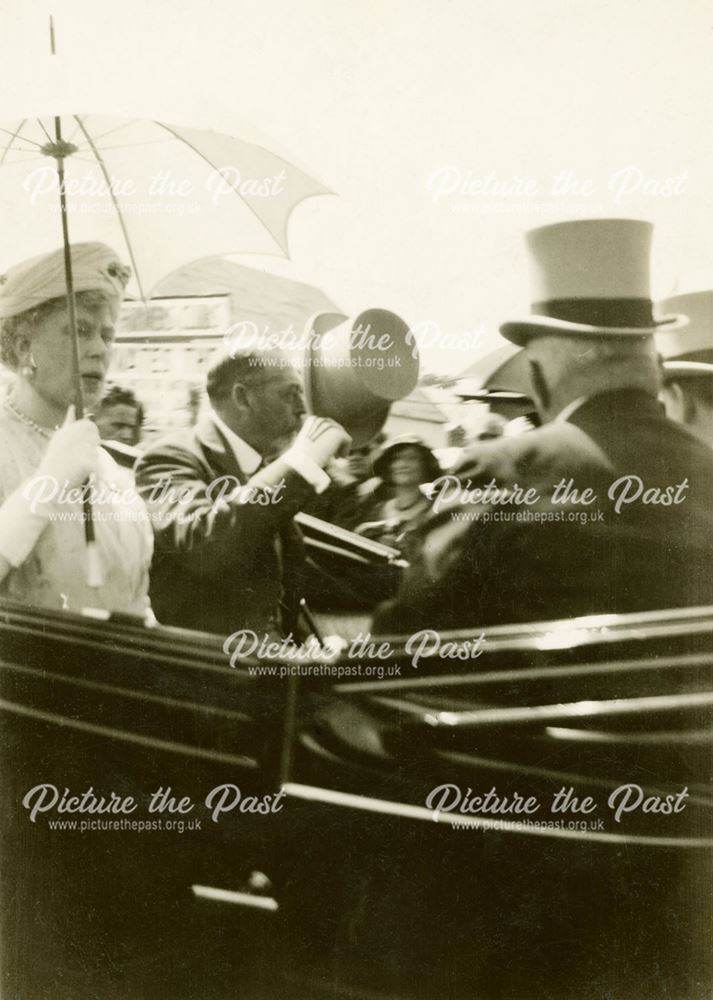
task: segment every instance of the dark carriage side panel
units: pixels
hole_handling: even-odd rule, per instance
[[[400,645],[393,646],[402,670],[399,680],[342,682],[320,676],[295,683],[231,668],[215,637],[3,609],[1,674],[3,995],[15,1000],[183,1000],[345,998],[584,1000],[594,995],[636,999],[664,990],[679,1000],[707,1000],[713,978],[710,966],[712,805],[709,702],[713,645],[710,609],[575,623],[544,623],[487,631],[484,657],[462,671],[437,658],[413,668]],[[564,782],[596,797],[626,779],[665,789],[689,785],[688,809],[679,817],[634,817],[623,837],[543,835],[457,823],[425,807],[430,788],[447,781],[466,789],[528,792],[543,799]],[[92,820],[94,816],[40,813],[33,824],[22,800],[40,782],[77,792],[131,796],[139,803],[129,819],[185,823],[174,830],[50,829],[49,819]],[[229,811],[212,821],[205,796],[225,784],[258,801],[282,793],[279,810],[268,815]],[[188,813],[148,812],[152,793],[170,787],[172,797],[191,799]],[[607,700],[637,711],[602,717],[592,713]],[[692,704],[643,705],[641,699],[694,698]],[[561,718],[568,705],[585,705],[574,721]]]
[[[392,997],[587,1000],[593,996],[633,999],[666,994],[681,1000],[705,1000],[713,983],[710,928],[713,917],[713,753],[713,636],[709,612],[662,613],[600,621],[554,623],[485,632],[487,654],[465,672],[443,663],[422,663],[415,672],[406,660],[398,681],[340,683],[303,730],[288,790],[320,832],[294,870],[296,882],[318,871],[323,885],[334,887],[320,911],[323,923],[304,924],[305,992],[336,970],[367,996],[372,989]],[[427,808],[430,792],[445,783],[471,801],[494,788],[501,799],[531,796],[541,805],[536,815]],[[606,804],[614,789],[635,782],[651,794],[679,796],[684,809],[678,814],[627,813],[619,824]],[[594,814],[549,813],[550,802],[561,787],[597,803]],[[324,927],[332,928],[331,951],[320,942]],[[521,820],[546,821],[536,830]]]
[[[213,641],[191,642],[185,637],[62,620],[39,623],[28,614],[4,617],[0,674],[2,772],[3,996],[20,998],[139,997],[217,995],[240,966],[247,993],[271,965],[268,930],[280,917],[274,910],[251,904],[251,897],[273,899],[277,826],[269,816],[239,812],[240,803],[213,821],[205,800],[229,808],[239,792],[242,802],[276,798],[285,687],[273,679],[269,685],[230,668]],[[91,790],[96,800],[133,799],[135,806],[126,813],[59,812],[57,807],[29,818],[32,803],[50,803],[54,790],[61,801]],[[247,898],[239,907],[208,902],[201,887],[227,889]],[[151,798],[161,788],[164,808],[150,812]]]

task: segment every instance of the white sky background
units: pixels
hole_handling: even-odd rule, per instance
[[[396,310],[410,323],[431,321],[451,336],[484,329],[480,351],[497,344],[497,322],[528,309],[527,272],[521,237],[526,228],[567,217],[624,215],[656,222],[654,292],[661,295],[713,285],[713,5],[706,0],[509,0],[252,0],[121,0],[109,3],[98,0],[2,0],[0,7],[0,119],[58,111],[127,114],[240,134],[244,125],[253,126],[339,195],[309,200],[295,209],[290,228],[291,259],[243,257],[244,262],[321,286],[347,313],[378,305]],[[595,193],[562,198],[470,197],[434,202],[428,179],[447,166],[482,178],[494,171],[497,180],[532,179],[545,194],[560,171],[570,170],[578,183],[591,179]],[[425,369],[462,370],[475,354],[426,349]],[[619,197],[611,188],[616,172],[630,166],[639,190]],[[48,56],[48,13],[55,15],[58,56]],[[677,194],[661,195],[665,180],[678,178]],[[644,178],[660,193],[642,194]]]

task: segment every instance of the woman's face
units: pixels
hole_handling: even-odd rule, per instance
[[[33,388],[45,399],[57,408],[65,410],[75,399],[72,352],[73,348],[66,303],[64,301],[35,324],[27,351],[28,359],[31,352],[36,368],[32,381]],[[109,364],[117,317],[115,309],[107,302],[100,302],[96,305],[84,303],[80,299],[76,305],[79,363],[85,407],[89,412],[95,408],[101,397]]]
[[[393,456],[390,467],[390,475],[391,483],[396,486],[407,485],[417,485],[423,482],[424,470],[421,452],[417,447],[405,445],[397,450]]]
[[[373,473],[371,462],[371,449],[367,446],[360,448],[352,449],[349,454],[347,460],[348,469],[350,474],[359,480],[367,480]]]

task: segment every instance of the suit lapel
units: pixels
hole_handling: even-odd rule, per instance
[[[249,478],[239,465],[234,453],[227,440],[215,422],[210,414],[206,414],[199,422],[196,428],[196,437],[204,453],[206,461],[211,470],[223,475],[235,477],[242,485]]]
[[[299,627],[299,598],[303,595],[304,579],[304,545],[301,532],[291,519],[275,529],[271,544],[276,556],[276,569],[282,581],[280,607],[283,632],[297,634]],[[235,477],[242,485],[250,478],[241,468],[227,439],[209,413],[208,414],[201,419],[196,427],[196,439],[203,453],[204,459],[212,474]]]

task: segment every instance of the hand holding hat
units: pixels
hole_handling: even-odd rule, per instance
[[[343,427],[335,421],[327,417],[308,416],[305,420],[295,442],[294,448],[306,454],[322,469],[333,457],[343,457],[349,452],[351,445],[351,438]]]
[[[351,447],[352,439],[340,424],[329,418],[311,415],[306,418],[292,446],[282,457],[289,465],[315,487],[321,493],[330,482],[330,478],[323,470],[332,458],[346,455]]]

